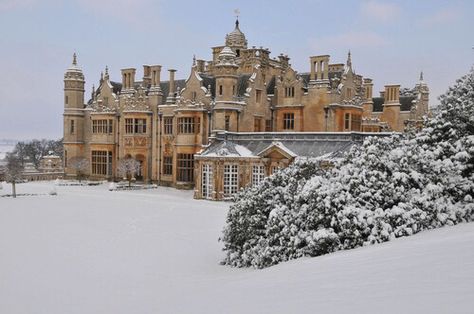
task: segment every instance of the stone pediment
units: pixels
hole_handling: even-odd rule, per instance
[[[273,142],[273,143],[263,150],[257,154],[259,156],[263,158],[284,159],[292,159],[298,156],[297,154],[296,154],[286,147],[280,142]]]

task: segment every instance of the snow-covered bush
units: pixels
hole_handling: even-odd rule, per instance
[[[321,170],[318,162],[301,160],[265,180],[261,185],[245,190],[237,196],[236,202],[230,209],[222,240],[227,254],[223,263],[234,266],[266,267],[284,261],[304,256],[315,256],[342,249],[349,249],[364,245],[382,242],[398,237],[411,235],[423,230],[474,220],[473,192],[474,136],[474,70],[464,77],[442,97],[438,116],[426,121],[426,126],[421,132],[382,138],[369,138],[360,146],[356,146],[339,162],[332,169]]]
[[[53,186],[50,191],[49,194],[49,195],[54,196],[58,195],[57,194],[57,191],[55,186],[53,184]]]

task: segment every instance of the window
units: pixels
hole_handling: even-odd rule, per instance
[[[113,120],[109,119],[99,119],[95,120],[92,120],[92,132],[95,134],[105,134],[109,133],[109,134],[113,133]]]
[[[261,103],[262,99],[262,91],[260,90],[256,90],[256,103],[259,104]]]
[[[199,132],[200,126],[200,118],[190,117],[183,117],[178,119],[178,133],[183,134],[191,134]]]
[[[177,157],[177,181],[184,182],[191,182],[191,184],[194,180],[194,155],[192,154],[178,154]]]
[[[223,94],[223,86],[221,85],[219,85],[219,96],[222,96]]]
[[[71,120],[70,123],[70,133],[73,134],[74,134],[75,130],[75,120]]]
[[[111,175],[112,171],[112,152],[108,151],[92,151],[91,154],[91,171],[93,175]]]
[[[65,96],[65,104],[68,104],[68,96]]]
[[[254,118],[254,132],[260,132],[261,130],[261,118]]]
[[[350,115],[351,117],[350,113],[345,113],[344,120],[344,128],[345,130],[349,130],[350,128]]]
[[[134,123],[134,119],[128,118],[126,118],[125,121],[125,130],[126,134],[133,134],[134,126],[133,128]]]
[[[202,183],[201,181],[202,187],[202,197],[207,199],[211,199],[212,197],[212,193],[214,189],[213,186],[213,169],[211,164],[203,164],[202,167]]]
[[[146,119],[135,119],[135,133],[138,134],[142,134],[146,133]]]
[[[108,97],[103,97],[103,103],[106,107],[108,104]]]
[[[225,130],[228,131],[229,131],[230,127],[230,115],[225,115]]]
[[[280,170],[280,167],[276,166],[272,166],[271,169],[271,173],[274,174]]]
[[[252,185],[255,186],[259,184],[262,182],[265,176],[265,167],[262,165],[254,165],[252,169]]]
[[[67,162],[68,158],[67,154],[67,150],[65,150],[64,153],[64,168],[67,168]]]
[[[224,197],[229,197],[238,192],[238,165],[230,165],[226,164],[228,165],[224,165]]]
[[[272,120],[266,120],[265,123],[265,131],[267,132],[271,132],[272,130]]]
[[[357,114],[352,114],[351,117],[351,130],[354,131],[360,131],[361,129],[361,116]]]
[[[195,101],[197,97],[197,94],[194,90],[191,94],[191,100],[194,102]]]
[[[289,130],[293,130],[294,128],[294,113],[285,113],[283,116],[283,129]]]
[[[125,121],[125,130],[126,134],[142,134],[146,133],[146,119],[138,119],[126,118]]]
[[[164,121],[163,126],[164,124],[164,131],[163,129],[164,134],[172,134],[173,132],[173,117],[164,117]]]
[[[173,157],[171,156],[165,156],[163,162],[163,174],[166,175],[172,175],[173,167]]]
[[[232,95],[235,96],[236,96],[235,89],[235,85],[233,85],[232,88]]]
[[[295,94],[295,88],[293,87],[286,87],[285,90],[285,97],[288,98],[293,98]]]

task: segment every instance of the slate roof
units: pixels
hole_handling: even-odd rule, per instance
[[[160,86],[163,96],[163,103],[165,103],[169,93],[169,81],[162,81],[160,82]],[[186,86],[186,80],[182,79],[180,80],[175,80],[175,89],[179,88],[182,89]]]
[[[300,157],[309,157],[313,158],[330,155],[333,158],[342,157],[344,153],[349,151],[352,146],[361,144],[366,137],[371,136],[387,136],[389,133],[380,133],[340,132],[336,133],[316,132],[297,132],[293,133],[275,132],[246,132],[236,133],[225,132],[217,134],[215,141],[201,153],[201,157],[217,152],[222,146],[229,147],[235,145],[239,145],[248,149],[254,157],[277,142]],[[230,155],[227,157],[240,157],[238,156]]]
[[[212,97],[215,97],[216,93],[215,86],[215,79],[213,76],[202,73],[199,73],[199,75],[203,80],[202,82],[204,87],[207,88],[208,88],[209,84],[211,87],[211,93]]]
[[[240,97],[244,96],[245,93],[248,86],[248,81],[251,76],[250,74],[241,74],[243,75],[239,75],[237,85],[237,96]]]
[[[411,102],[417,98],[414,96],[401,96],[400,99],[401,108],[399,109],[402,111],[410,111],[412,107],[413,103]]]
[[[413,105],[412,101],[416,99],[416,96],[402,96],[398,99],[401,105],[400,110],[403,111],[410,111]],[[375,97],[373,99],[372,97],[373,103],[373,112],[383,112],[384,97]]]
[[[384,97],[375,97],[373,99],[372,97],[373,105],[373,112],[383,112]]]
[[[271,79],[267,85],[267,95],[273,95],[275,93],[276,77],[274,76],[273,75]]]

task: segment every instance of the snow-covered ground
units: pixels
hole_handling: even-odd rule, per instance
[[[474,313],[474,224],[463,224],[431,231],[383,244],[312,258],[300,259],[262,270],[229,268],[218,264],[223,256],[218,238],[224,225],[228,203],[192,200],[192,191],[180,191],[169,188],[160,188],[156,190],[109,192],[106,185],[91,187],[56,186],[58,196],[46,195],[52,190],[53,182],[18,184],[18,193],[39,193],[44,195],[13,198],[0,197],[0,313],[46,313],[50,314],[165,313]],[[0,196],[10,192],[10,186],[5,184]]]

